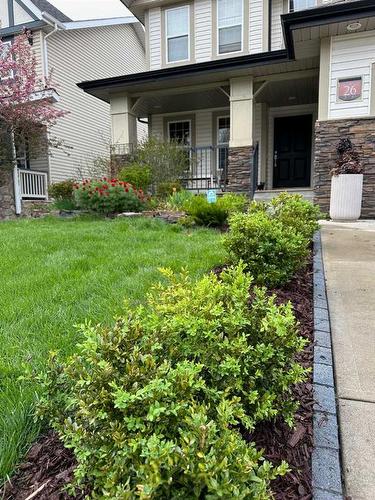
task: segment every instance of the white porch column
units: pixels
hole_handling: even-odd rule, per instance
[[[231,124],[230,147],[236,147],[253,146],[253,79],[250,75],[246,77],[239,77],[230,80],[230,106]]]
[[[245,193],[252,197],[253,171],[253,78],[250,76],[234,78],[230,80],[230,138],[228,158],[228,187],[229,191]]]
[[[132,107],[133,103],[131,97],[125,94],[115,95],[111,96],[110,106],[112,130],[112,145],[136,145],[137,141],[137,122],[136,117],[132,111]]]

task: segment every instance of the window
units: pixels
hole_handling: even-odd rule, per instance
[[[7,42],[3,42],[2,51],[1,49],[0,55],[0,59],[5,59],[11,47],[11,42],[9,41]],[[1,74],[0,76],[0,80],[5,80],[13,77],[13,70],[10,70],[8,74],[1,77]]]
[[[30,169],[30,163],[29,152],[28,141],[24,139],[16,142],[16,159],[18,168],[23,169]]]
[[[167,60],[168,63],[189,60],[189,5],[176,8],[165,10],[166,28],[166,38]]]
[[[243,0],[217,0],[217,11],[218,33],[218,53],[223,54],[227,53],[238,52],[242,50],[243,14]]]
[[[314,7],[317,5],[317,0],[290,0],[290,12],[294,12]]]
[[[217,128],[217,134],[218,156],[218,168],[225,171],[227,166],[228,156],[228,151],[230,136],[230,118],[228,115],[223,117],[218,117]]]
[[[169,140],[177,143],[183,146],[191,146],[191,122],[187,120],[188,121],[176,121],[168,123],[168,128]]]

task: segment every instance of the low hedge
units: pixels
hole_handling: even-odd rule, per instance
[[[264,289],[252,287],[249,301],[250,278],[241,265],[222,272],[220,278],[211,273],[195,283],[185,274],[178,278],[170,271],[164,272],[170,283],[156,287],[146,306],[135,310],[128,308],[111,329],[86,323],[81,329],[84,339],[76,354],[61,364],[53,358],[49,372],[43,379],[45,395],[39,406],[39,414],[46,416],[67,447],[74,451],[78,464],[75,474],[77,486],[89,485],[92,490],[92,498],[139,498],[144,499],[185,498],[232,498],[261,500],[270,498],[270,481],[287,470],[286,464],[275,467],[263,459],[252,444],[247,444],[238,431],[240,425],[251,431],[257,422],[281,415],[291,424],[296,405],[291,396],[291,385],[304,379],[304,369],[294,361],[295,354],[303,348],[304,340],[298,336],[296,323],[290,305],[277,305]]]

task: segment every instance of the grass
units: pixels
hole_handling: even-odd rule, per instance
[[[64,354],[70,354],[79,338],[74,326],[88,318],[96,322],[109,323],[121,310],[124,296],[136,303],[143,301],[152,284],[160,279],[158,267],[170,267],[178,272],[184,266],[196,277],[224,260],[219,234],[211,230],[201,229],[188,232],[162,222],[146,219],[107,220],[83,218],[70,220],[48,218],[41,220],[26,220],[0,223],[0,230],[0,419],[0,483],[9,475],[40,431],[38,424],[33,421],[33,403],[38,390],[37,385],[19,380],[28,365],[39,372],[45,366],[49,351],[61,350]]]

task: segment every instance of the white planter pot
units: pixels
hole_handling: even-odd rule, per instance
[[[330,206],[330,216],[331,220],[354,221],[360,218],[361,212],[362,198],[363,178],[363,174],[341,174],[337,176],[332,176]]]

